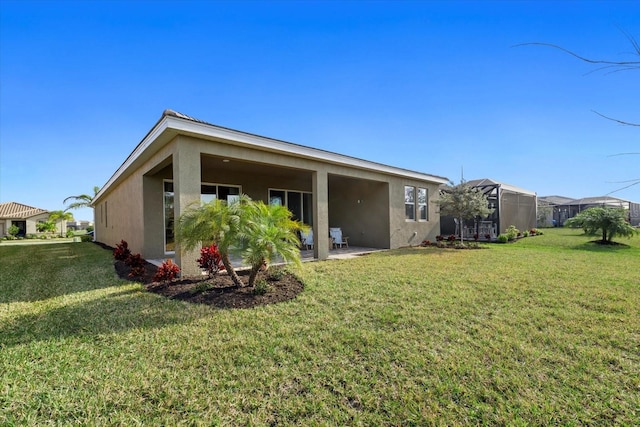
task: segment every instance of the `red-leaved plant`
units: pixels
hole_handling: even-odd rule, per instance
[[[172,281],[177,277],[180,272],[180,267],[176,264],[173,263],[170,258],[162,263],[153,277],[153,282],[168,282]]]
[[[131,255],[125,260],[125,264],[130,267],[130,271],[128,275],[129,278],[143,277],[146,271],[145,266],[145,261],[140,254],[134,254],[136,255]]]
[[[131,254],[131,252],[126,241],[122,240],[121,241],[118,245],[117,243],[116,246],[113,252],[113,255],[116,260],[125,261],[128,259]]]
[[[220,271],[226,269],[222,261],[222,258],[219,252],[217,245],[214,244],[208,247],[203,247],[201,250],[201,257],[197,261],[200,268],[206,271],[209,275],[211,277],[215,275]]]

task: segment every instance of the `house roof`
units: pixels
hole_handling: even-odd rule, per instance
[[[602,196],[598,197],[589,197],[578,199],[573,199],[564,203],[560,203],[563,205],[596,205],[619,206],[627,205],[630,203],[634,203],[627,200],[609,196]]]
[[[15,202],[7,202],[3,203],[0,203],[0,219],[26,219],[37,215],[44,214],[48,213],[48,211],[43,209],[38,208],[22,204]]]
[[[575,199],[563,196],[551,195],[553,196],[551,196],[538,197],[539,202],[540,201],[546,202],[550,204],[558,205],[562,204],[569,203],[575,200]]]
[[[200,138],[227,142],[227,143],[253,149],[275,152],[308,159],[382,173],[433,182],[441,184],[448,182],[448,178],[386,165],[332,152],[240,131],[215,125],[172,110],[166,109],[159,120],[97,194],[93,201],[93,205],[107,192],[112,185],[127,176],[133,165],[148,158],[151,154],[147,152],[148,148],[167,142],[178,134],[194,136]]]
[[[482,179],[478,179],[472,180],[467,181],[468,184],[475,187],[492,186],[500,186],[504,190],[510,191],[516,193],[526,194],[535,196],[536,192],[528,190],[505,183],[494,180],[487,178]]]

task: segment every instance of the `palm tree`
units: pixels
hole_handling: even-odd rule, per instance
[[[94,194],[95,195],[91,196],[86,194],[82,194],[75,196],[70,196],[64,199],[63,204],[68,202],[68,200],[75,199],[76,201],[70,204],[65,210],[85,208],[90,207],[93,200],[99,191],[101,187],[95,186],[93,188]]]
[[[247,215],[244,214],[246,204],[251,200],[243,194],[237,202],[229,204],[225,201],[217,199],[205,204],[195,205],[190,206],[179,218],[176,228],[176,240],[184,249],[189,250],[213,244],[217,245],[224,265],[227,272],[236,286],[243,287],[242,283],[230,262],[230,251],[238,249]]]
[[[241,195],[238,201],[231,203],[217,199],[205,204],[190,207],[179,217],[176,229],[176,240],[186,251],[207,245],[216,244],[227,272],[236,286],[241,287],[245,286],[230,263],[230,253],[242,255],[243,261],[251,265],[251,272],[247,286],[253,286],[258,273],[265,264],[279,258],[299,264],[299,240],[295,232],[303,227],[301,223],[291,219],[291,212],[284,207],[255,202],[245,195]]]
[[[50,212],[49,216],[49,220],[55,222],[60,222],[60,235],[62,238],[62,229],[63,221],[70,221],[74,219],[72,213],[66,211],[59,210]]]
[[[260,269],[280,258],[286,262],[293,262],[298,265],[300,264],[300,253],[299,248],[300,242],[297,232],[303,229],[303,223],[292,220],[292,214],[286,207],[279,205],[268,205],[260,200],[249,205],[247,210],[249,215],[247,227],[246,245],[243,252],[243,258],[245,262],[251,265],[251,269],[248,286],[253,286]]]

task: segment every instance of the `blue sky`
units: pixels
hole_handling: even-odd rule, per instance
[[[492,178],[546,195],[561,195],[575,198],[604,195],[626,185],[619,182],[640,177],[640,155],[614,156],[619,153],[639,152],[640,129],[601,118],[592,111],[635,123],[640,122],[640,72],[605,73],[556,49],[536,46],[512,47],[525,42],[551,42],[591,58],[633,61],[632,48],[621,29],[640,41],[640,1],[491,2],[368,1],[136,1],[0,1],[0,202],[14,201],[50,210],[64,209],[63,199],[74,194],[91,193],[94,185],[102,186],[168,108],[218,125],[458,180],[463,168],[465,179]],[[611,195],[640,202],[640,184]],[[93,219],[91,210],[74,211],[76,219]]]

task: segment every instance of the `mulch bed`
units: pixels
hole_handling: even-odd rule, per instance
[[[168,283],[152,282],[158,267],[150,263],[146,262],[144,276],[129,278],[130,268],[122,261],[115,261],[114,264],[116,272],[120,278],[143,283],[147,291],[155,293],[173,299],[194,303],[204,304],[221,309],[238,308],[250,308],[290,300],[296,297],[303,289],[303,284],[293,275],[286,271],[279,271],[279,267],[271,267],[268,271],[259,273],[256,283],[262,280],[267,283],[267,291],[262,295],[254,291],[254,287],[236,287],[226,273],[219,274],[212,278],[207,276],[189,277],[183,277]],[[237,272],[243,282],[248,283],[249,270],[242,270]]]

